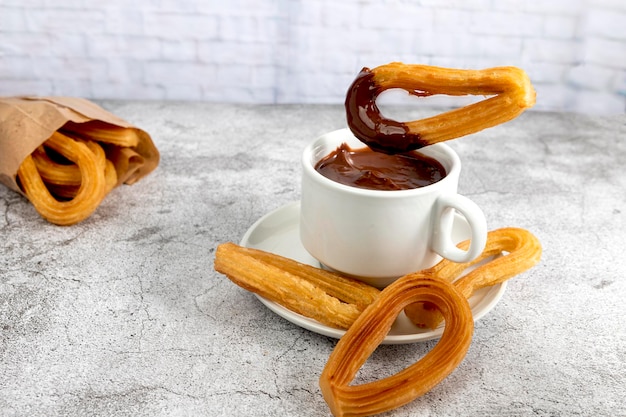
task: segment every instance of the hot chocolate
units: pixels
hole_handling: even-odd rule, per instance
[[[360,188],[379,190],[405,190],[423,187],[434,183],[445,177],[446,173],[445,168],[436,160],[417,152],[410,152],[391,155],[374,151],[369,148],[353,149],[344,143],[334,151],[322,159],[316,164],[315,169],[324,176],[332,180],[343,184]]]

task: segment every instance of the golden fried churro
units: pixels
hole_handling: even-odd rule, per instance
[[[486,246],[482,254],[476,259],[468,263],[455,263],[445,259],[430,269],[431,273],[454,284],[455,288],[465,297],[469,299],[475,291],[483,287],[492,286],[505,281],[533,267],[539,262],[542,251],[540,242],[533,234],[526,230],[518,228],[502,228],[488,233]],[[436,328],[444,318],[441,314],[431,303],[423,302],[409,305],[405,308],[405,313],[414,324],[420,327]],[[479,265],[473,270],[461,278],[457,279],[468,267]],[[467,249],[469,242],[465,241],[458,245],[463,249]],[[504,253],[503,255],[484,263],[488,258]]]
[[[104,170],[99,164],[98,157],[90,150],[88,146],[59,133],[55,132],[46,142],[45,146],[49,147],[59,154],[76,164],[80,172],[81,182],[75,197],[68,201],[59,201],[51,195],[43,180],[31,155],[24,160],[18,170],[18,176],[22,189],[41,216],[52,223],[60,225],[71,225],[83,220],[93,213],[102,200],[106,192],[106,180]]]
[[[78,185],[66,184],[57,184],[44,178],[39,165],[36,165],[39,171],[45,184],[53,196],[62,200],[71,199],[75,197],[80,187],[80,181]],[[107,194],[116,186],[118,182],[116,170],[114,165],[110,160],[106,159],[104,168],[105,180],[106,181],[105,194]]]
[[[139,137],[136,129],[117,126],[115,126],[97,121],[92,121],[84,123],[67,122],[60,131],[71,136],[76,136],[90,140],[123,147],[134,147],[138,145],[139,141]]]
[[[77,189],[81,182],[80,171],[77,165],[73,164],[64,164],[54,161],[45,150],[43,145],[40,146],[31,154],[33,161],[36,165],[42,179],[48,184],[53,184],[59,186],[75,186]]]
[[[515,67],[499,67],[477,70],[453,69],[422,65],[412,65],[395,62],[370,69],[364,67],[348,90],[345,103],[348,126],[356,137],[375,150],[387,153],[395,153],[406,152],[439,142],[464,136],[512,120],[535,103],[535,92],[528,77],[524,71]],[[454,96],[473,95],[493,96],[484,100],[428,118],[406,122],[401,122],[386,118],[381,113],[375,101],[380,93],[391,88],[403,89],[415,96],[427,96],[441,94]]]
[[[131,185],[150,172],[157,166],[160,157],[158,151],[153,146],[149,135],[141,130],[133,127],[124,127],[113,125],[96,120],[83,123],[68,122],[60,130],[71,137],[80,138],[96,142],[103,146],[107,159],[111,161],[115,167],[117,178],[116,186],[123,184]]]
[[[23,161],[17,176],[21,188],[40,214],[50,222],[60,225],[70,225],[83,220],[90,215],[112,189],[125,181],[136,181],[137,171],[144,168],[144,159],[135,148],[141,145],[139,135],[135,128],[125,128],[94,121],[86,123],[67,123],[34,151]],[[104,192],[100,192],[101,178],[104,178]]]
[[[468,302],[450,283],[437,277],[431,273],[415,273],[404,276],[383,290],[380,295],[359,317],[340,340],[331,354],[320,378],[321,391],[334,416],[367,416],[387,411],[406,404],[427,392],[440,382],[458,366],[465,356],[471,342],[473,331],[473,318]],[[399,313],[408,305],[417,302],[427,302],[436,306],[445,318],[446,324],[442,337],[431,351],[417,362],[394,375],[376,381],[358,385],[350,385],[358,371],[386,336]]]
[[[348,328],[361,313],[379,294],[378,290],[357,280],[347,278],[335,273],[317,268],[277,255],[255,249],[242,247],[233,243],[225,243],[218,246],[215,256],[215,270],[225,275],[236,284],[243,288],[281,305],[288,309],[332,327],[344,329]]]
[[[70,199],[75,197],[82,181],[80,170],[76,164],[64,164],[56,162],[45,152],[46,142],[33,152],[32,156],[43,181],[54,196],[63,198]],[[111,161],[107,159],[105,152],[99,143],[89,140],[76,139],[78,142],[83,143],[93,152],[99,169],[104,171],[106,183],[105,194],[108,194],[117,184],[117,175],[115,167]]]

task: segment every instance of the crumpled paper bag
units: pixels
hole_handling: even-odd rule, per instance
[[[16,179],[18,169],[24,159],[43,143],[56,131],[60,129],[68,122],[79,123],[101,123],[135,129],[139,136],[139,145],[120,155],[106,155],[115,165],[118,176],[118,185],[122,183],[132,184],[153,171],[159,163],[160,155],[148,133],[132,125],[102,108],[94,103],[84,99],[72,97],[0,97],[0,181],[15,191],[22,193]]]

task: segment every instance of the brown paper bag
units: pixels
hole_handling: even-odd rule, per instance
[[[135,129],[139,136],[139,146],[118,152],[114,149],[106,156],[114,162],[118,176],[118,185],[122,183],[132,184],[148,174],[156,168],[159,162],[159,153],[147,132],[133,126],[88,100],[70,97],[0,97],[0,181],[12,189],[21,193],[16,178],[18,169],[23,160],[54,133],[68,123],[97,123]]]

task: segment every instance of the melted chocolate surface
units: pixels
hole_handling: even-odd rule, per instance
[[[392,155],[374,151],[368,148],[352,149],[344,143],[316,164],[315,169],[327,178],[343,184],[360,188],[389,191],[394,190],[404,190],[418,188],[430,185],[442,179],[446,174],[445,168],[436,160],[416,152],[411,152]]]

